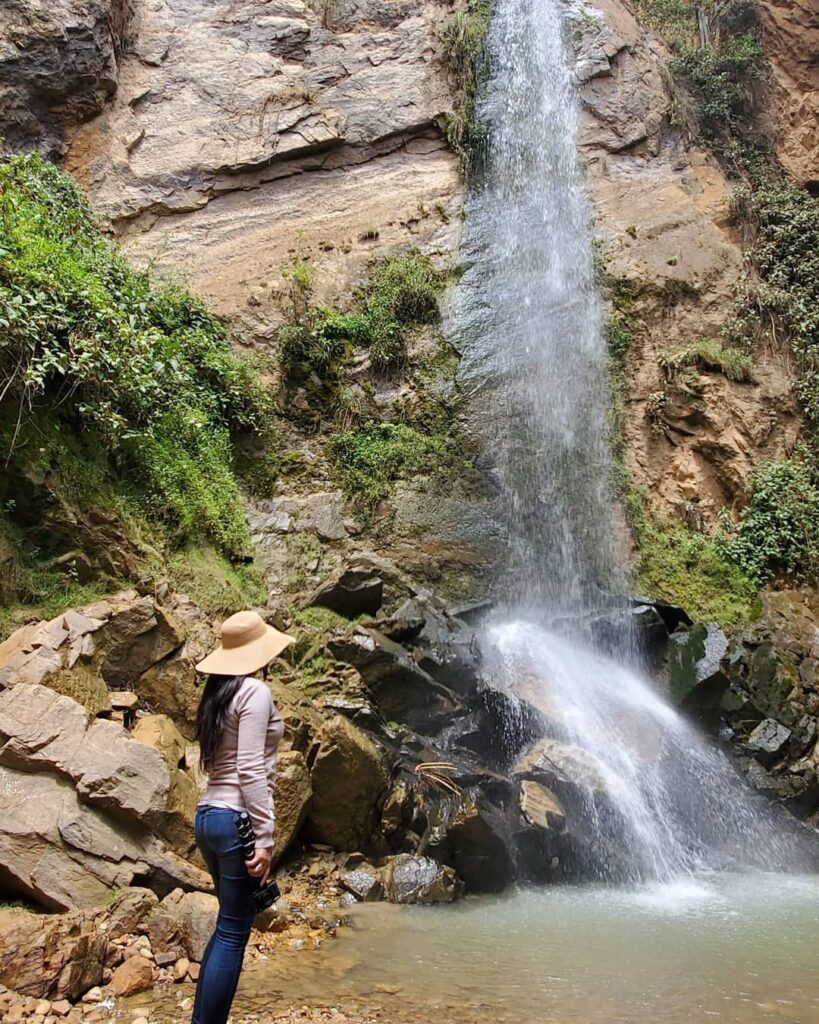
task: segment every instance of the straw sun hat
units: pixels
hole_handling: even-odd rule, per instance
[[[242,611],[231,616],[223,622],[220,632],[221,645],[195,666],[198,672],[232,676],[249,675],[265,666],[293,642],[294,638],[266,624],[258,613],[251,611]]]

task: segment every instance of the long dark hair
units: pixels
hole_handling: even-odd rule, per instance
[[[197,711],[197,737],[200,747],[200,763],[202,768],[209,772],[213,765],[225,724],[228,710],[233,699],[246,677],[211,674],[207,678],[203,693]]]

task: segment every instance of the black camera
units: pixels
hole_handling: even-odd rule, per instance
[[[255,836],[249,816],[246,812],[238,812],[234,817],[234,822],[244,855],[245,860],[250,860],[255,854]],[[256,913],[260,913],[274,904],[280,897],[281,893],[275,880],[270,880],[266,885],[255,890],[252,897]]]

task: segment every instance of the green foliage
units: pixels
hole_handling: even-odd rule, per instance
[[[200,301],[175,285],[153,286],[148,274],[134,271],[96,229],[89,209],[68,176],[33,154],[0,164],[0,327],[4,343],[0,349],[0,395],[15,408],[19,425],[53,408],[107,452],[143,496],[146,512],[163,517],[180,538],[204,533],[228,551],[244,547],[248,538],[232,462],[230,431],[256,431],[272,416],[272,406],[254,368],[231,355],[227,329]],[[17,426],[3,437],[7,455],[19,440]]]
[[[23,534],[10,523],[5,515],[0,515],[0,546],[8,557],[4,577],[9,590],[15,595],[14,601],[0,606],[0,641],[19,625],[18,613],[25,613],[23,621],[53,618],[69,607],[90,604],[104,596],[111,586],[112,581],[81,583],[70,560],[58,570],[39,550],[25,546]]]
[[[727,556],[718,541],[680,525],[653,520],[644,512],[640,495],[632,494],[629,503],[629,513],[638,543],[639,551],[634,569],[635,587],[647,596],[664,600],[684,608],[695,619],[702,621],[715,621],[728,630],[743,625],[752,618],[757,590],[755,582]]]
[[[476,96],[487,65],[485,41],[489,26],[490,0],[470,0],[466,10],[453,13],[447,23],[444,39],[445,52],[453,84],[453,111],[447,116],[446,134],[449,144],[461,159],[463,167],[468,171],[475,158],[476,152],[484,145],[485,131],[476,120],[475,112]]]
[[[676,50],[692,44],[696,25],[696,7],[692,0],[636,0],[636,5],[642,17],[652,28],[663,36]]]
[[[335,376],[339,364],[348,353],[351,344],[365,345],[371,341],[371,325],[368,317],[361,314],[342,314],[324,307],[308,309],[301,321],[288,323],[281,332],[280,339],[281,345],[280,354],[283,365],[291,378],[314,372],[322,379]]]
[[[728,346],[709,338],[703,338],[682,350],[661,358],[660,363],[670,380],[686,367],[696,367],[711,371],[719,372],[729,379],[738,382],[751,382],[755,381],[753,361],[749,354],[735,347]]]
[[[814,437],[819,431],[819,201],[784,178],[766,175],[750,186],[738,190],[734,195],[733,208],[735,219],[749,229],[753,238],[752,259],[762,280],[759,285],[748,284],[739,294],[735,316],[726,328],[732,337],[748,342],[753,341],[761,331],[773,328],[774,337],[786,338],[796,358],[797,374],[796,387]]]
[[[439,318],[438,298],[442,285],[441,277],[434,269],[429,258],[413,252],[386,257],[376,268],[371,280],[367,310],[370,338],[370,349],[374,365],[379,369],[387,369],[401,364],[406,356],[408,331],[412,325],[437,322]]]
[[[293,620],[296,625],[317,630],[324,632],[339,628],[347,628],[353,622],[358,621],[360,617],[351,620],[330,609],[318,606],[310,606],[296,612],[293,616]]]
[[[694,115],[700,132],[705,140],[719,148],[728,134],[739,129],[751,103],[754,88],[763,76],[762,50],[755,34],[745,33],[737,36],[728,36],[715,45],[685,47],[670,63],[670,71],[688,87],[694,99]]]
[[[814,469],[802,452],[790,459],[767,463],[751,480],[749,501],[740,514],[739,521],[721,542],[721,551],[760,585],[774,575],[783,574],[800,581],[815,581],[819,568],[819,483]]]
[[[267,598],[267,591],[258,565],[254,562],[232,562],[216,549],[206,545],[188,545],[174,554],[167,563],[171,581],[176,590],[187,594],[209,616],[226,615],[242,609],[265,605]]]
[[[338,434],[330,441],[330,453],[346,495],[365,509],[371,509],[388,494],[390,482],[402,477],[432,470],[445,448],[443,439],[423,434],[405,423],[372,423],[355,430]]]
[[[441,275],[436,272],[428,258],[413,251],[401,255],[389,256],[377,262],[372,269],[369,283],[364,294],[365,307],[362,312],[343,313],[324,307],[306,307],[299,313],[293,315],[280,333],[280,359],[290,379],[303,379],[313,374],[326,383],[337,383],[341,366],[354,347],[369,347],[374,365],[379,370],[392,369],[402,364],[406,357],[408,333],[415,324],[436,322],[439,317],[437,298],[442,286]]]

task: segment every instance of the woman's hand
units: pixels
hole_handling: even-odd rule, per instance
[[[257,849],[253,857],[245,862],[249,874],[254,878],[260,879],[260,884],[264,884],[270,871],[272,856],[272,848],[263,848]]]

